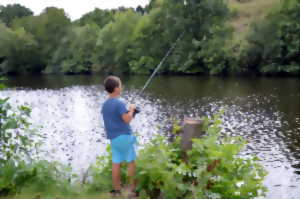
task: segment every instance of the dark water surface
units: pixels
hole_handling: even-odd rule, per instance
[[[240,135],[250,141],[242,155],[256,154],[261,159],[262,163],[269,173],[266,178],[265,183],[269,190],[266,199],[300,199],[300,78],[231,78],[209,77],[155,77],[149,87],[143,95],[136,95],[147,79],[147,76],[137,77],[122,77],[125,87],[122,98],[128,102],[133,102],[142,108],[142,112],[138,115],[132,125],[139,136],[141,145],[157,133],[161,133],[168,130],[171,124],[170,118],[182,118],[186,116],[210,116],[221,108],[226,108],[224,119],[224,132],[233,135]],[[106,97],[102,86],[103,76],[47,76],[30,76],[10,77],[6,83],[11,89],[0,92],[0,96],[10,96],[10,102],[15,105],[26,104],[32,107],[32,122],[43,126],[42,132],[45,137],[44,150],[48,151],[47,158],[71,165],[76,172],[84,172],[89,165],[95,161],[96,156],[104,153],[107,142],[104,135],[103,125],[100,115],[100,108]]]

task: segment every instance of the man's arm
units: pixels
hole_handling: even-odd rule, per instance
[[[130,123],[133,118],[134,111],[136,107],[136,105],[132,104],[131,104],[129,108],[129,111],[126,113],[122,115],[122,118],[125,123]]]

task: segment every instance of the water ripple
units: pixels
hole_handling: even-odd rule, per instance
[[[211,116],[223,108],[227,109],[223,118],[223,133],[233,136],[243,136],[248,142],[247,146],[241,155],[257,155],[269,173],[265,181],[269,190],[267,199],[296,199],[300,193],[299,180],[300,168],[299,158],[300,150],[292,143],[296,140],[290,138],[300,133],[300,128],[290,129],[288,122],[284,119],[285,115],[276,108],[272,102],[278,100],[276,96],[261,96],[253,95],[242,97],[226,97],[222,98],[204,97],[196,100],[188,99],[181,100],[173,99],[167,99],[147,93],[142,96],[137,95],[138,91],[133,89],[123,91],[122,99],[128,103],[135,103],[142,108],[142,112],[136,117],[132,124],[134,132],[138,135],[141,146],[150,140],[153,135],[169,131],[175,118],[180,120],[186,116],[194,117],[203,116]],[[40,154],[48,160],[55,160],[71,166],[75,171],[80,173],[86,170],[89,165],[94,162],[97,156],[105,153],[105,147],[108,142],[105,136],[100,110],[103,103],[107,97],[101,86],[78,86],[66,87],[58,90],[46,89],[31,90],[27,89],[9,90],[0,92],[0,96],[10,96],[10,102],[14,106],[26,104],[32,108],[32,123],[43,126],[41,133],[45,136],[43,150],[47,152]],[[295,123],[300,124],[300,116],[295,118]]]

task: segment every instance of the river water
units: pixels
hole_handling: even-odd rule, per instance
[[[247,139],[249,143],[242,155],[257,154],[268,173],[264,183],[269,188],[266,199],[300,199],[300,78],[238,78],[175,76],[155,77],[144,93],[139,96],[139,91],[147,79],[146,75],[130,77],[121,77],[125,87],[121,98],[128,103],[136,103],[142,110],[131,125],[138,136],[141,145],[149,140],[154,134],[167,132],[171,128],[172,120],[181,119],[186,116],[210,116],[223,108],[227,109],[224,116],[224,133],[235,136],[240,135]],[[6,83],[10,89],[0,92],[0,97],[9,96],[11,104],[16,105],[26,104],[32,108],[32,123],[43,126],[41,132],[44,136],[43,150],[47,152],[45,159],[56,160],[62,163],[72,166],[75,172],[84,172],[95,160],[96,156],[105,153],[105,147],[108,142],[105,138],[102,120],[100,116],[100,109],[107,96],[102,87],[103,77],[94,75],[90,76],[79,75],[73,76],[26,76],[10,77]]]

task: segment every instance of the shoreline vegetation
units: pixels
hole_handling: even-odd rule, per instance
[[[96,9],[84,15],[79,19],[72,22],[64,10],[53,7],[45,8],[41,14],[34,16],[31,10],[19,4],[0,6],[0,75],[49,74],[106,74],[147,75],[151,73],[180,34],[185,31],[176,48],[159,71],[161,75],[208,75],[231,76],[300,76],[300,20],[300,0],[207,0],[195,1],[151,0],[146,7],[128,8],[121,7],[117,9],[107,10]]]
[[[228,137],[225,133],[221,133],[223,110],[211,118],[207,117],[202,118],[203,123],[201,132],[205,132],[205,137],[192,139],[192,148],[187,151],[183,151],[180,146],[181,140],[181,127],[175,123],[171,132],[172,142],[170,142],[169,137],[158,135],[140,149],[137,161],[137,172],[136,176],[138,183],[137,189],[140,193],[139,199],[155,199],[162,194],[165,199],[188,199],[211,198],[252,199],[265,196],[267,190],[263,183],[267,173],[255,155],[244,157],[240,155],[247,143],[242,137]],[[112,186],[111,177],[111,153],[108,145],[107,149],[108,155],[98,157],[96,163],[90,166],[84,178],[80,178],[77,174],[73,173],[71,168],[56,162],[45,161],[39,154],[39,147],[43,145],[40,139],[41,129],[28,122],[30,118],[31,109],[25,106],[13,107],[9,104],[9,98],[0,99],[0,111],[1,115],[0,122],[1,137],[0,170],[0,197],[8,199],[24,199],[28,198],[39,199],[91,199],[96,198],[111,199],[109,192]],[[126,186],[126,169],[122,168],[121,172],[122,180]],[[123,195],[119,199],[129,198]]]

